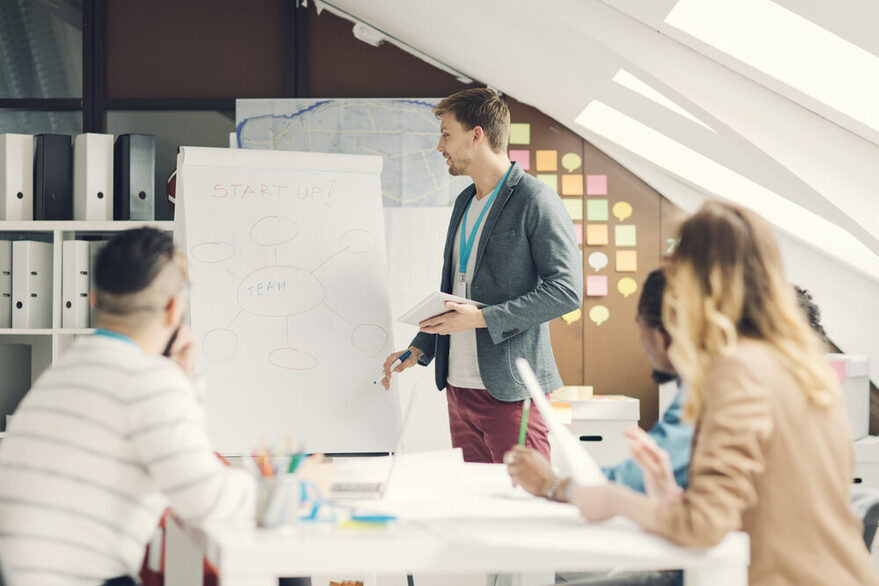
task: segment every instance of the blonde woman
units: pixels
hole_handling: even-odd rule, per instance
[[[536,454],[513,450],[507,460],[513,480],[533,493],[573,503],[588,520],[601,520],[617,515],[627,516],[650,530],[683,545],[702,547],[718,544],[730,530],[747,531],[751,541],[750,583],[754,585],[799,584],[879,584],[879,578],[863,543],[859,523],[848,506],[854,458],[841,396],[818,341],[798,306],[792,289],[785,280],[779,250],[768,224],[753,213],[731,204],[708,203],[682,225],[679,245],[667,267],[668,289],[665,296],[663,322],[672,338],[668,356],[690,390],[684,416],[696,425],[689,487],[683,492],[674,481],[667,456],[640,429],[631,432],[633,454],[645,473],[646,496],[616,484],[599,487],[581,487],[557,478]]]

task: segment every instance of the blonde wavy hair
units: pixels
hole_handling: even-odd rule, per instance
[[[672,339],[668,356],[689,388],[684,417],[691,422],[697,419],[703,406],[705,376],[715,357],[733,352],[741,336],[761,340],[769,345],[795,378],[803,392],[817,405],[828,407],[840,393],[824,353],[823,343],[810,327],[804,314],[797,304],[793,287],[786,282],[778,246],[767,222],[749,210],[727,203],[709,202],[681,225],[679,243],[666,268],[668,283],[663,306],[663,322]]]

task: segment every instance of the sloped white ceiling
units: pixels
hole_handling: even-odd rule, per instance
[[[721,197],[737,201],[737,194],[721,188],[712,191],[642,157],[605,127],[600,133],[574,122],[590,103],[597,102],[661,134],[817,216],[816,222],[792,231],[788,221],[785,238],[821,257],[821,266],[840,266],[838,279],[849,274],[863,301],[850,305],[871,313],[856,316],[836,306],[830,289],[819,300],[834,318],[848,323],[837,327],[834,339],[846,350],[871,353],[874,379],[879,375],[879,343],[870,342],[879,326],[879,311],[871,310],[879,290],[879,130],[665,23],[677,0],[478,0],[447,0],[441,3],[425,0],[332,0],[315,4],[352,20],[365,22],[399,44],[538,108],[607,152],[670,199],[686,209],[694,209],[701,197]],[[879,4],[872,0],[779,0],[776,5],[795,13],[874,55],[879,55]],[[708,126],[711,130],[612,80],[621,70],[643,82]],[[818,235],[836,243],[832,250],[816,250]],[[796,50],[779,30],[779,50]],[[758,210],[771,221],[779,221],[768,208]],[[863,86],[879,93],[879,86]],[[800,283],[808,286],[809,274]]]

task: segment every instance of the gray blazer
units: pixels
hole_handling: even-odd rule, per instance
[[[545,184],[526,173],[515,163],[486,217],[478,247],[470,293],[472,299],[486,304],[483,314],[488,327],[476,329],[477,358],[481,376],[490,394],[501,401],[518,401],[529,395],[514,365],[514,359],[521,356],[528,359],[545,391],[553,390],[563,385],[554,359],[548,321],[581,307],[583,290],[582,263],[569,214],[558,195]],[[418,363],[426,366],[435,357],[435,377],[437,388],[443,390],[447,384],[449,349],[449,337],[419,332],[410,344],[425,352]],[[475,194],[475,186],[471,185],[457,197],[451,217],[445,246],[441,291],[451,293],[454,278],[453,243],[465,209]]]

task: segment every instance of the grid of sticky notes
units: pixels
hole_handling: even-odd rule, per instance
[[[578,244],[582,247],[584,240],[584,216],[586,212],[584,208],[583,196],[586,190],[586,177],[582,172],[582,157],[579,153],[547,148],[534,148],[530,123],[512,122],[511,126],[508,152],[510,160],[519,164],[523,170],[530,173],[560,195],[567,210],[573,221]]]
[[[625,274],[638,272],[637,235],[637,226],[630,221],[635,211],[631,204],[625,201],[614,201],[609,194],[608,176],[604,174],[585,174],[585,193],[583,225],[581,229],[584,239],[584,253],[586,257],[587,271],[585,286],[586,297],[604,297],[609,294],[610,286],[608,282],[611,278],[616,278],[616,291],[626,299],[637,290],[637,282]]]

